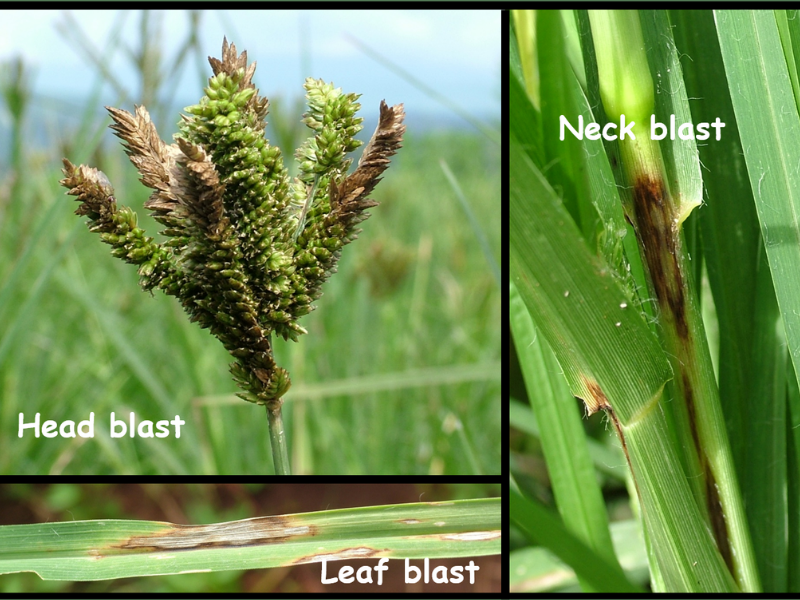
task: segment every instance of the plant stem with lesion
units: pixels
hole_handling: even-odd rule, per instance
[[[682,222],[697,203],[692,199],[677,198],[671,194],[659,143],[650,139],[648,124],[654,111],[654,89],[637,14],[618,15],[615,10],[599,16],[590,10],[595,44],[603,105],[610,120],[619,120],[621,114],[638,123],[634,139],[627,137],[619,141],[622,177],[630,192],[623,201],[626,217],[634,228],[651,292],[657,300],[661,340],[672,366],[676,396],[670,404],[683,454],[685,471],[700,510],[713,533],[716,544],[729,569],[743,590],[756,591],[760,588],[753,551],[724,422],[720,400],[699,306],[681,230]],[[626,34],[623,38],[608,34],[618,25],[617,18],[623,21]]]

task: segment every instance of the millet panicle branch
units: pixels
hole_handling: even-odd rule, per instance
[[[264,138],[268,103],[252,83],[256,63],[247,64],[247,54],[224,40],[221,59],[208,58],[214,73],[199,103],[187,108],[173,145],[162,142],[144,106],[137,106],[133,114],[121,109],[106,107],[114,122],[112,127],[141,176],[142,183],[153,191],[145,206],[162,226],[166,242],[157,243],[138,226],[135,212],[118,204],[110,181],[100,170],[64,160],[62,185],[81,203],[75,213],[88,218],[88,227],[113,248],[113,255],[137,266],[143,290],[159,289],[179,300],[192,320],[213,333],[235,359],[230,369],[244,399],[277,411],[291,382],[286,370],[274,363],[271,334],[294,340],[306,331],[296,321],[314,308],[312,303],[321,296],[321,286],[334,271],[343,247],[355,239],[360,230],[356,226],[370,215],[365,210],[378,204],[369,197],[400,146],[405,129],[403,104],[390,107],[381,101],[378,125],[352,174],[348,155],[362,144],[354,137],[362,128],[357,94],[346,94],[321,80],[306,79],[305,86],[309,109],[302,119],[314,134],[295,151],[300,174],[290,180],[280,150]]]

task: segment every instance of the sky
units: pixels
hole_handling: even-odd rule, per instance
[[[478,118],[500,120],[500,11],[352,10],[207,10],[199,11],[199,37],[203,60],[192,54],[181,74],[171,78],[168,85],[176,85],[176,100],[191,105],[200,98],[200,68],[204,78],[211,75],[206,56],[219,56],[224,35],[259,64],[253,81],[264,96],[300,97],[305,76],[322,78],[349,92],[360,92],[362,106],[376,109],[383,98],[390,104],[404,102],[409,124],[415,120],[466,124],[454,110],[442,104],[449,103]],[[27,10],[0,10],[0,63],[21,55],[30,72],[35,96],[82,105],[99,83],[98,69],[87,56],[110,57],[109,69],[129,94],[123,100],[132,104],[139,100],[141,86],[129,50],[137,51],[141,46],[143,11],[89,10]],[[190,11],[170,10],[150,13],[151,39],[159,40],[164,64],[171,65],[189,30]],[[362,47],[366,45],[428,88],[427,93],[368,54]],[[130,110],[132,106],[121,103],[120,92],[106,83],[99,88],[101,101]]]

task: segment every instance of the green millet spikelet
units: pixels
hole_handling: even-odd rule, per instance
[[[347,174],[352,162],[346,155],[361,146],[354,136],[361,130],[356,94],[346,94],[321,80],[307,79],[305,85],[309,107],[303,121],[314,133],[296,152],[300,174],[291,182],[280,151],[263,137],[269,105],[252,83],[256,63],[248,65],[246,51],[240,55],[224,40],[221,59],[209,58],[213,74],[198,104],[187,107],[173,145],[161,141],[144,106],[132,113],[109,107],[114,129],[145,185],[154,190],[145,206],[164,227],[165,243],[157,244],[136,226],[136,215],[126,207],[117,207],[113,188],[101,171],[64,160],[64,185],[81,203],[76,214],[88,216],[90,229],[101,234],[101,240],[113,247],[112,254],[138,266],[143,289],[159,288],[179,299],[191,319],[212,332],[235,359],[230,369],[244,399],[276,409],[291,384],[289,374],[273,360],[271,334],[294,340],[305,331],[296,321],[313,309],[312,302],[321,296],[321,285],[334,272],[342,247],[357,237],[356,225],[367,217],[366,209],[377,204],[368,198],[402,141],[404,112],[402,104],[390,108],[382,101],[379,125],[353,173]]]

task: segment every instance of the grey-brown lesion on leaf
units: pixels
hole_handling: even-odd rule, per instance
[[[169,524],[162,529],[147,535],[135,535],[101,549],[101,553],[128,551],[195,550],[210,548],[233,548],[249,546],[277,544],[318,536],[318,527],[290,515],[260,517],[206,525],[191,525]]]

